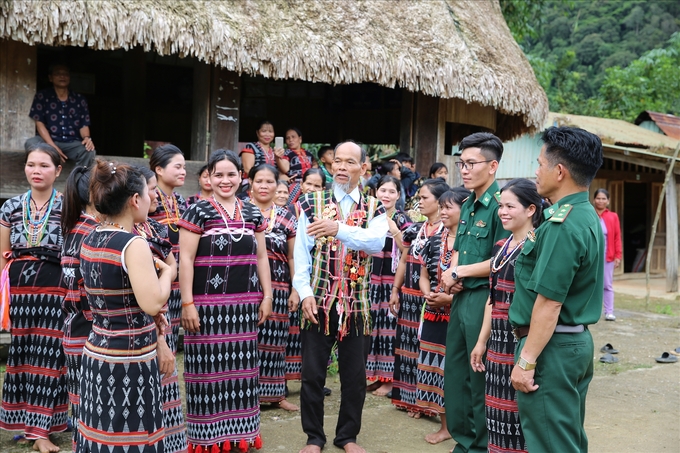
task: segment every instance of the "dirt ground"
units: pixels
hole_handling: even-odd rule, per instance
[[[601,322],[591,327],[596,349],[594,353],[595,375],[587,397],[586,430],[592,452],[680,452],[680,362],[672,364],[657,364],[653,358],[680,346],[680,300],[659,300],[652,303],[648,311],[644,311],[644,301],[617,296],[616,322]],[[439,428],[439,419],[426,419],[414,420],[392,406],[387,398],[369,395],[366,401],[359,443],[370,453],[446,453],[456,444],[451,440],[432,446],[423,441],[425,435]],[[301,428],[299,412],[291,413],[263,406],[262,411],[262,432],[264,443],[261,452],[297,452],[306,442]],[[339,402],[340,385],[337,377],[329,377],[327,384],[334,391],[325,404],[325,425],[329,443],[324,451],[341,451],[332,445]],[[599,364],[599,348],[607,342],[620,350],[618,364]],[[0,452],[27,452],[31,446],[19,445],[12,441],[12,433],[0,431]],[[291,381],[289,401],[299,403],[299,383]],[[63,450],[69,450],[69,433],[53,436]]]

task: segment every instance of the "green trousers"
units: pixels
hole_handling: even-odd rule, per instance
[[[465,290],[454,297],[447,333],[444,373],[445,379],[445,404],[447,427],[451,435],[457,444],[453,452],[487,452],[488,437],[485,413],[485,373],[475,373],[470,366],[470,355],[477,342],[489,293],[488,287],[470,290]]]
[[[588,330],[577,334],[554,334],[538,358],[534,381],[540,387],[534,392],[526,393],[516,392],[521,424],[526,441],[527,449],[532,453],[542,453],[553,452],[557,453],[588,452],[588,442],[584,427],[586,396],[589,384],[593,376],[593,340],[590,332]],[[518,359],[527,338],[523,338],[518,344],[514,360]]]

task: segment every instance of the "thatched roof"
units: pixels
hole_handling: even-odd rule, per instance
[[[511,136],[540,129],[548,110],[547,99],[523,53],[513,39],[501,13],[498,0],[315,0],[247,0],[191,1],[150,0],[110,1],[0,0],[0,36],[30,44],[85,46],[100,50],[127,49],[139,45],[163,55],[174,54],[189,56],[239,72],[281,79],[296,79],[334,84],[372,82],[389,87],[397,86],[440,98],[457,98],[493,107],[506,118],[499,118],[499,127],[508,123]]]

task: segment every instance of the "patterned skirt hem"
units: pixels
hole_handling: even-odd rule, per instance
[[[386,383],[390,383],[393,382],[393,378],[389,377],[379,376],[369,376],[368,375],[367,380],[372,382],[375,381]]]
[[[194,452],[197,447],[202,447],[204,452],[207,453],[211,447],[215,446],[219,447],[219,451],[229,451],[224,448],[226,444],[228,444],[242,451],[248,451],[249,448],[261,449],[263,445],[262,439],[260,434],[257,434],[254,438],[244,439],[246,438],[234,439],[227,439],[225,438],[202,441],[203,440],[190,441],[188,449],[189,452]]]

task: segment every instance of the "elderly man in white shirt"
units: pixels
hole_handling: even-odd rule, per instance
[[[372,327],[370,316],[369,288],[372,262],[371,255],[382,250],[388,229],[384,207],[374,198],[363,195],[358,188],[360,177],[366,172],[365,151],[354,142],[348,141],[336,146],[333,165],[334,181],[332,190],[307,194],[299,201],[300,209],[294,253],[295,271],[293,286],[300,295],[303,318],[301,329],[302,355],[301,415],[303,429],[308,437],[306,446],[300,453],[319,453],[327,441],[323,426],[324,408],[323,387],[325,383],[327,366],[333,344],[338,340],[339,371],[341,383],[341,402],[334,444],[349,453],[366,453],[355,441],[361,426],[361,418],[366,392],[365,367]]]

